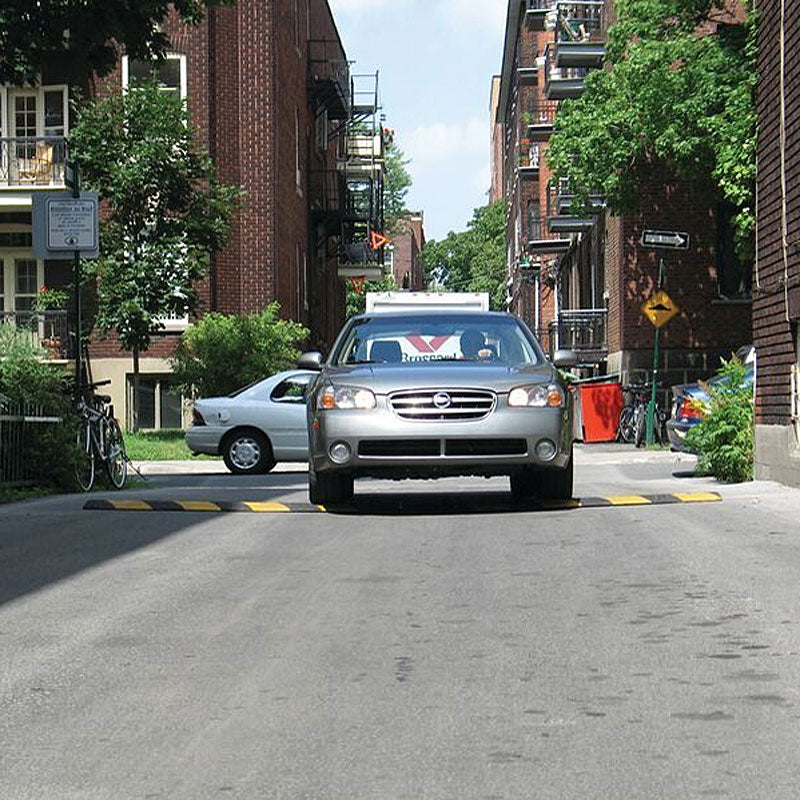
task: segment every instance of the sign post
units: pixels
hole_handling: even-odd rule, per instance
[[[75,360],[76,388],[76,395],[83,394],[83,390],[78,388],[84,384],[83,373],[83,352],[82,319],[81,286],[82,278],[81,273],[80,250],[74,250],[73,277],[75,304],[76,349]],[[78,165],[71,162],[72,166],[71,184],[67,184],[72,190],[72,196],[76,199],[80,198],[80,175]],[[48,240],[51,240],[51,232],[48,228]]]

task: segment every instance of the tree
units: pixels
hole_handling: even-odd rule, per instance
[[[601,192],[614,214],[638,211],[641,189],[648,184],[645,177],[655,163],[664,166],[679,178],[716,186],[721,196],[737,208],[735,218],[737,251],[745,260],[751,255],[754,214],[756,122],[754,91],[756,82],[754,13],[750,14],[745,25],[722,25],[712,34],[708,20],[712,10],[721,14],[721,6],[707,0],[620,0],[617,4],[618,21],[609,31],[608,68],[587,75],[585,93],[578,99],[564,102],[558,114],[547,154],[548,164],[558,178],[567,178],[577,197],[574,210],[581,211],[590,193]]]
[[[456,233],[451,231],[445,240],[438,241],[432,240],[426,243],[422,256],[426,274],[426,280],[429,285],[439,285],[447,289],[458,291],[489,292],[492,310],[506,310],[505,211],[505,202],[501,200],[493,204],[476,209],[466,231]]]
[[[239,315],[207,314],[183,334],[172,359],[173,381],[187,396],[225,396],[242,387],[293,366],[300,354],[298,347],[308,336],[308,330],[297,322],[278,319],[279,305],[273,302],[260,314]]]
[[[115,330],[123,348],[132,352],[134,377],[133,430],[138,426],[139,353],[148,349],[152,336],[164,328],[162,318],[187,315],[197,307],[196,282],[206,275],[210,254],[224,247],[241,190],[219,184],[211,158],[196,146],[197,134],[191,126],[186,107],[151,83],[133,86],[129,92],[116,91],[82,109],[78,124],[70,136],[70,152],[80,167],[85,185],[99,192],[108,209],[101,227],[100,258],[92,264],[98,285],[96,324],[103,331]]]
[[[360,283],[352,279],[346,282],[346,312],[347,318],[359,314],[364,313],[366,305],[366,292],[373,292],[394,291],[396,287],[393,277],[390,275],[378,280]]]
[[[409,212],[406,206],[406,197],[413,181],[411,176],[407,169],[410,162],[392,136],[388,141],[385,152],[384,203],[384,230],[391,234],[402,217]]]
[[[159,27],[172,7],[184,23],[197,24],[202,20],[207,6],[233,4],[233,0],[30,0],[4,0],[0,13],[0,82],[16,85],[35,83],[45,67],[58,65],[62,73],[75,75],[75,84],[95,73],[102,76],[111,72],[117,64],[120,45],[130,57],[138,59],[163,58],[170,46],[168,37]]]

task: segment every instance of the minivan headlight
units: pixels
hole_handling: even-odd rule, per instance
[[[547,385],[540,385],[516,387],[508,395],[508,405],[512,407],[549,407],[556,408],[564,405],[564,391],[556,384]]]
[[[376,399],[374,394],[371,390],[361,387],[337,386],[327,385],[318,394],[318,408],[327,410],[340,409],[352,409],[369,410],[376,407]]]

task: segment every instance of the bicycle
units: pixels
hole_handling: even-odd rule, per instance
[[[647,411],[650,401],[652,384],[630,384],[622,387],[625,393],[634,395],[632,403],[626,404],[620,412],[618,426],[618,439],[626,443],[633,443],[638,448],[645,444],[646,432]],[[661,444],[667,441],[665,425],[667,420],[667,415],[656,402],[654,434],[656,442]]]
[[[96,394],[93,390],[98,387],[110,383],[110,380],[83,385],[80,389],[76,406],[76,411],[80,419],[77,435],[77,444],[82,456],[76,468],[76,476],[79,484],[86,493],[92,489],[96,476],[96,460],[102,461],[110,481],[115,488],[122,489],[126,482],[128,461],[122,432],[118,422],[114,417],[114,410],[109,396]]]

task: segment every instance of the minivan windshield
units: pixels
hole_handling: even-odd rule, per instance
[[[435,314],[372,315],[354,319],[343,335],[331,359],[332,364],[341,366],[361,364],[418,364],[446,362],[521,365],[534,365],[542,363],[545,359],[540,347],[528,330],[515,317],[474,313],[457,314],[444,312]]]

